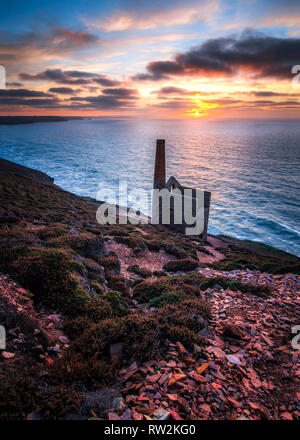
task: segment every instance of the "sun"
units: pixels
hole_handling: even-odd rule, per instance
[[[192,102],[194,104],[194,108],[191,109],[186,111],[185,114],[191,116],[198,118],[199,117],[206,116],[209,114],[209,110],[211,110],[219,107],[221,103],[215,102],[206,102],[200,99],[200,95],[196,93],[193,97]]]

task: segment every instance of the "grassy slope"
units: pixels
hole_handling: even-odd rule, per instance
[[[63,331],[70,339],[70,347],[61,358],[53,358],[43,374],[43,383],[38,382],[41,372],[45,370],[44,357],[39,356],[30,344],[28,350],[19,354],[0,375],[0,401],[16,402],[2,418],[22,418],[35,408],[45,417],[61,417],[67,412],[79,410],[81,395],[73,383],[81,383],[86,391],[114,383],[121,368],[134,360],[147,360],[161,356],[167,348],[166,341],[181,342],[193,351],[193,343],[202,345],[197,333],[210,314],[210,307],[202,298],[201,290],[211,286],[212,281],[192,273],[188,276],[161,277],[149,282],[136,283],[132,298],[128,292],[133,283],[119,274],[118,255],[107,255],[104,244],[109,237],[128,246],[138,255],[146,249],[156,252],[161,249],[173,255],[179,260],[193,262],[197,257],[197,251],[203,249],[200,240],[176,234],[163,227],[143,226],[145,236],[134,225],[99,226],[95,218],[95,205],[55,186],[10,174],[0,174],[0,272],[9,275],[32,293],[31,313],[24,337],[32,338],[37,324],[29,320],[38,318],[32,314],[60,312],[65,318]],[[298,269],[300,259],[257,243],[246,243],[226,237],[231,244],[225,251],[226,259],[218,263],[217,267],[232,264],[260,268],[269,263],[272,270]],[[122,342],[124,349],[123,360],[112,364],[109,355],[109,346],[116,342]],[[10,314],[16,317],[12,320],[14,327],[19,316],[11,304],[5,304]],[[47,357],[47,330],[41,341],[42,350]],[[229,287],[247,292],[251,287],[244,285],[235,286],[231,283]],[[202,317],[197,322],[190,316],[192,311]],[[218,278],[215,282],[226,287],[226,280]],[[0,300],[0,309],[7,300],[3,296]],[[153,305],[158,308],[153,312],[149,309]],[[263,295],[271,292],[254,292]]]

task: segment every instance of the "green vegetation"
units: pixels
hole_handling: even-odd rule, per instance
[[[130,265],[132,266],[128,266],[127,269],[130,272],[132,272],[139,276],[143,278],[147,278],[152,276],[152,272],[149,270],[141,267],[137,265]]]
[[[181,271],[185,272],[187,271],[191,271],[195,269],[199,266],[199,262],[200,261],[189,258],[184,258],[186,259],[174,260],[170,261],[163,266],[163,269],[168,272],[176,272]]]

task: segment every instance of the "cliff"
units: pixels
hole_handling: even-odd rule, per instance
[[[125,225],[101,226],[96,223],[96,203],[67,192],[52,184],[52,179],[44,174],[0,160],[0,324],[6,328],[6,348],[0,356],[0,419],[100,418],[105,419],[295,419],[299,418],[299,378],[298,353],[291,345],[291,328],[299,323],[299,258],[262,244],[225,237],[209,237],[204,245],[199,239],[182,235],[160,226],[144,225]]]

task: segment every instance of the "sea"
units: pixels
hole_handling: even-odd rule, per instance
[[[0,125],[0,157],[43,171],[53,177],[57,185],[76,194],[104,199],[109,191],[116,190],[122,181],[123,191],[125,182],[134,207],[137,202],[133,200],[136,193],[149,194],[152,187],[156,139],[166,139],[167,176],[173,175],[183,184],[212,192],[209,225],[209,232],[262,242],[300,256],[300,120],[226,120],[221,121],[203,120],[150,120],[127,118],[88,118],[60,122],[46,122],[10,126]],[[141,210],[148,214],[145,199],[141,196]]]

